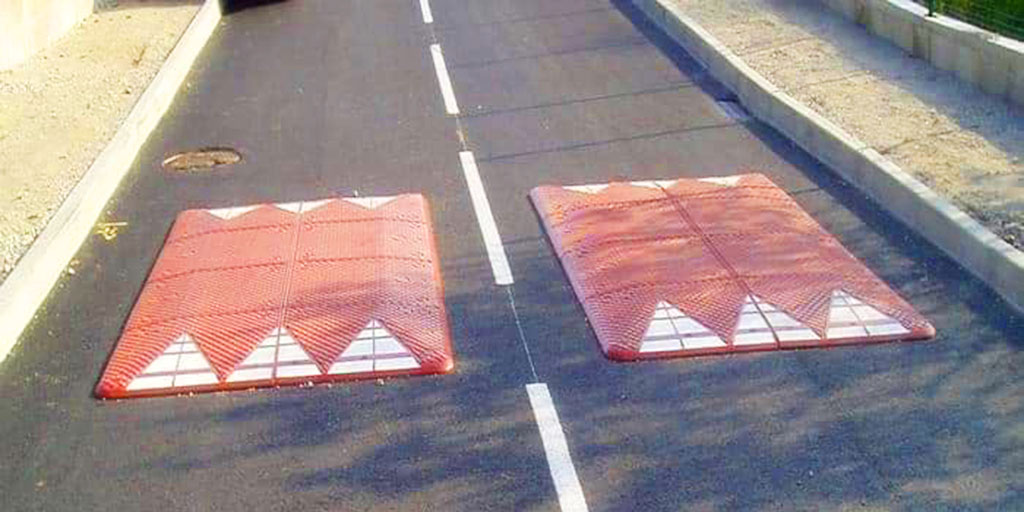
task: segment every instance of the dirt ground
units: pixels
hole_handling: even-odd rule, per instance
[[[831,11],[816,0],[675,0],[686,12],[774,84],[885,155],[1018,248],[1024,249],[1024,109],[986,94],[875,36]]]
[[[122,8],[94,13],[53,46],[35,55],[14,69],[0,72],[0,243],[0,282],[4,279],[96,157],[100,153],[158,70],[198,9],[198,3],[191,1],[146,3],[122,3]]]

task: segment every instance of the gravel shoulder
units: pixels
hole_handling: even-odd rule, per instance
[[[892,45],[832,12],[816,0],[673,0],[745,61],[781,89],[845,129],[949,199],[1012,245],[1024,250],[1024,109],[990,96]]]
[[[53,46],[37,54],[16,68],[0,73],[0,234],[0,282],[4,279],[113,135],[152,79],[198,10],[198,2],[190,0],[147,5],[141,3],[92,14]]]

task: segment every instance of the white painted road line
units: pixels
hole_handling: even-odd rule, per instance
[[[565,436],[547,386],[541,382],[526,386],[532,408],[539,428],[544,449],[556,490],[562,512],[586,512],[588,509],[580,482],[571,458]]]
[[[462,151],[459,155],[475,212],[497,285],[511,285],[514,281],[502,241],[487,198],[473,153],[468,151]]]
[[[424,24],[433,24],[433,17],[430,5],[428,0],[420,0],[420,5],[422,13]]]
[[[439,44],[432,44],[430,48],[435,69],[438,79],[446,109],[448,114],[455,115],[459,114],[459,110],[450,78],[441,48]]]

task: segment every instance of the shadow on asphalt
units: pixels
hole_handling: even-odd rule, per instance
[[[285,2],[290,0],[220,0],[222,11],[225,14],[230,14],[244,10],[267,5]]]

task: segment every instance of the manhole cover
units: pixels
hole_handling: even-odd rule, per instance
[[[179,153],[167,158],[162,162],[162,166],[168,170],[183,172],[190,172],[211,170],[218,167],[234,164],[241,161],[241,154],[234,149],[219,147],[212,147]]]

